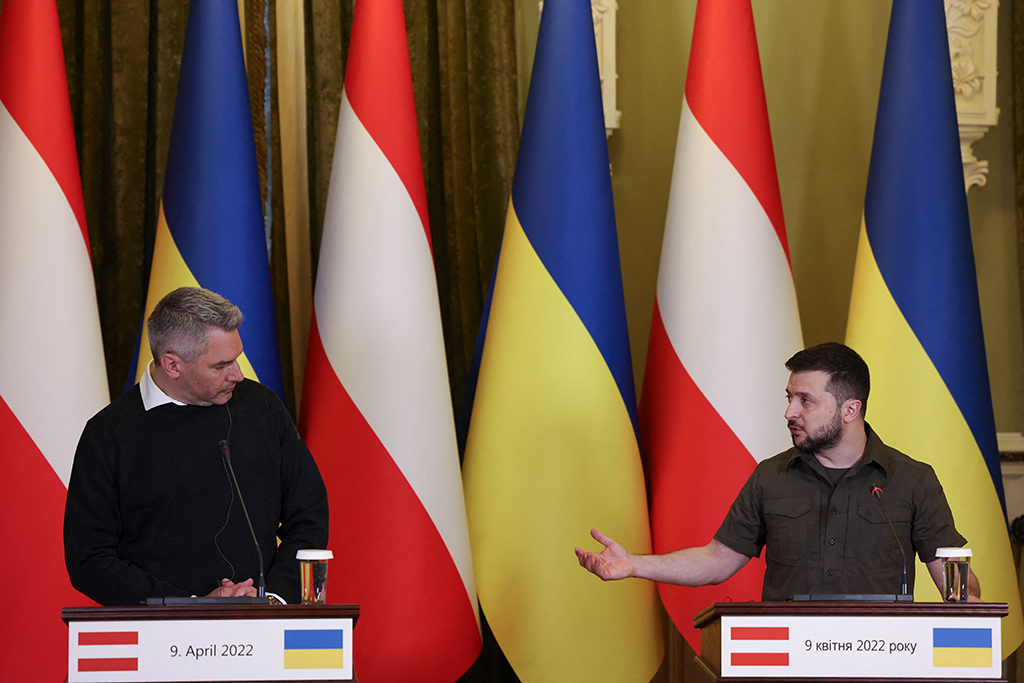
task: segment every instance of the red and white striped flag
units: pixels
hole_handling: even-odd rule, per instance
[[[62,680],[67,668],[67,630],[60,617],[61,606],[91,604],[71,587],[64,564],[62,529],[66,489],[76,444],[86,421],[108,402],[109,398],[57,9],[54,0],[4,0],[0,14],[0,350],[0,476],[6,484],[0,499],[0,516],[8,532],[0,559],[0,573],[7,588],[4,604],[5,635],[0,641],[0,681]]]
[[[81,672],[109,672],[138,671],[138,631],[79,631],[76,649],[76,671]]]
[[[728,628],[729,636],[730,664],[735,667],[750,666],[789,666],[789,626],[733,626]]]
[[[331,565],[331,599],[362,605],[355,665],[362,679],[390,681],[454,681],[471,666],[482,646],[431,246],[402,0],[360,0],[355,10],[314,299],[300,426],[327,484],[331,506],[330,545],[346,559]]]
[[[659,553],[709,543],[733,500],[757,462],[790,447],[784,418],[785,361],[802,346],[798,316],[750,0],[702,0],[698,3],[684,98],[640,409],[642,443],[649,461],[653,549]],[[759,600],[764,563],[756,559],[723,585],[695,589],[659,584],[661,598],[677,627],[696,650],[698,641],[691,617],[719,599]]]

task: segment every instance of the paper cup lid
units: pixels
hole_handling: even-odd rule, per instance
[[[298,550],[296,556],[298,560],[328,560],[333,558],[333,554],[331,550],[313,549],[301,549],[303,550]]]
[[[946,548],[937,548],[935,552],[937,558],[966,557],[972,557],[972,552],[970,549],[966,548],[944,547]]]

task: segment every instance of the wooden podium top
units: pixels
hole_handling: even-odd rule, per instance
[[[354,625],[360,613],[359,605],[352,604],[322,605],[207,605],[146,606],[90,607],[68,607],[62,609],[62,617],[65,623],[72,621],[120,621],[149,620],[238,619],[342,618],[351,618]]]

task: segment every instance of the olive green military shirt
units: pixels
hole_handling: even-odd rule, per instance
[[[762,599],[766,601],[788,600],[795,594],[890,594],[901,592],[903,563],[897,543],[872,489],[880,486],[884,503],[907,556],[908,590],[912,592],[915,572],[912,555],[917,554],[924,563],[935,559],[935,548],[964,546],[967,540],[957,532],[949,505],[932,467],[883,444],[870,427],[866,426],[868,439],[862,458],[834,483],[814,455],[793,448],[760,463],[738,495],[714,538],[736,551],[754,558],[764,549],[766,566]]]

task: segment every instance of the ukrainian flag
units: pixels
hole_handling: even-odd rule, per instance
[[[987,668],[993,666],[992,653],[992,630],[987,628],[933,628],[933,667],[952,667]]]
[[[343,630],[325,629],[284,630],[284,669],[311,669],[344,668]]]
[[[169,144],[169,148],[144,320],[163,296],[179,286],[201,286],[222,295],[241,309],[246,318],[239,331],[245,350],[239,361],[244,374],[270,387],[284,398],[255,148],[236,0],[191,0]],[[138,380],[151,358],[147,333],[143,324],[137,363],[130,384]]]
[[[463,469],[471,545],[481,607],[500,647],[522,682],[600,679],[650,681],[662,659],[662,637],[653,583],[638,580],[604,584],[579,567],[572,548],[588,540],[589,529],[598,526],[636,553],[651,552],[646,500],[636,433],[636,409],[591,11],[589,0],[548,0],[544,6],[507,220],[494,283]]]
[[[894,0],[889,32],[847,332],[847,343],[861,354],[871,368],[873,388],[867,418],[885,442],[933,466],[944,486],[960,532],[968,539],[985,601],[1009,603],[1010,615],[1003,620],[1003,658],[1017,648],[1024,636],[1019,595],[1004,515],[1001,482],[951,76],[943,3],[939,0]],[[937,599],[928,571],[919,564],[917,582],[919,599]]]

